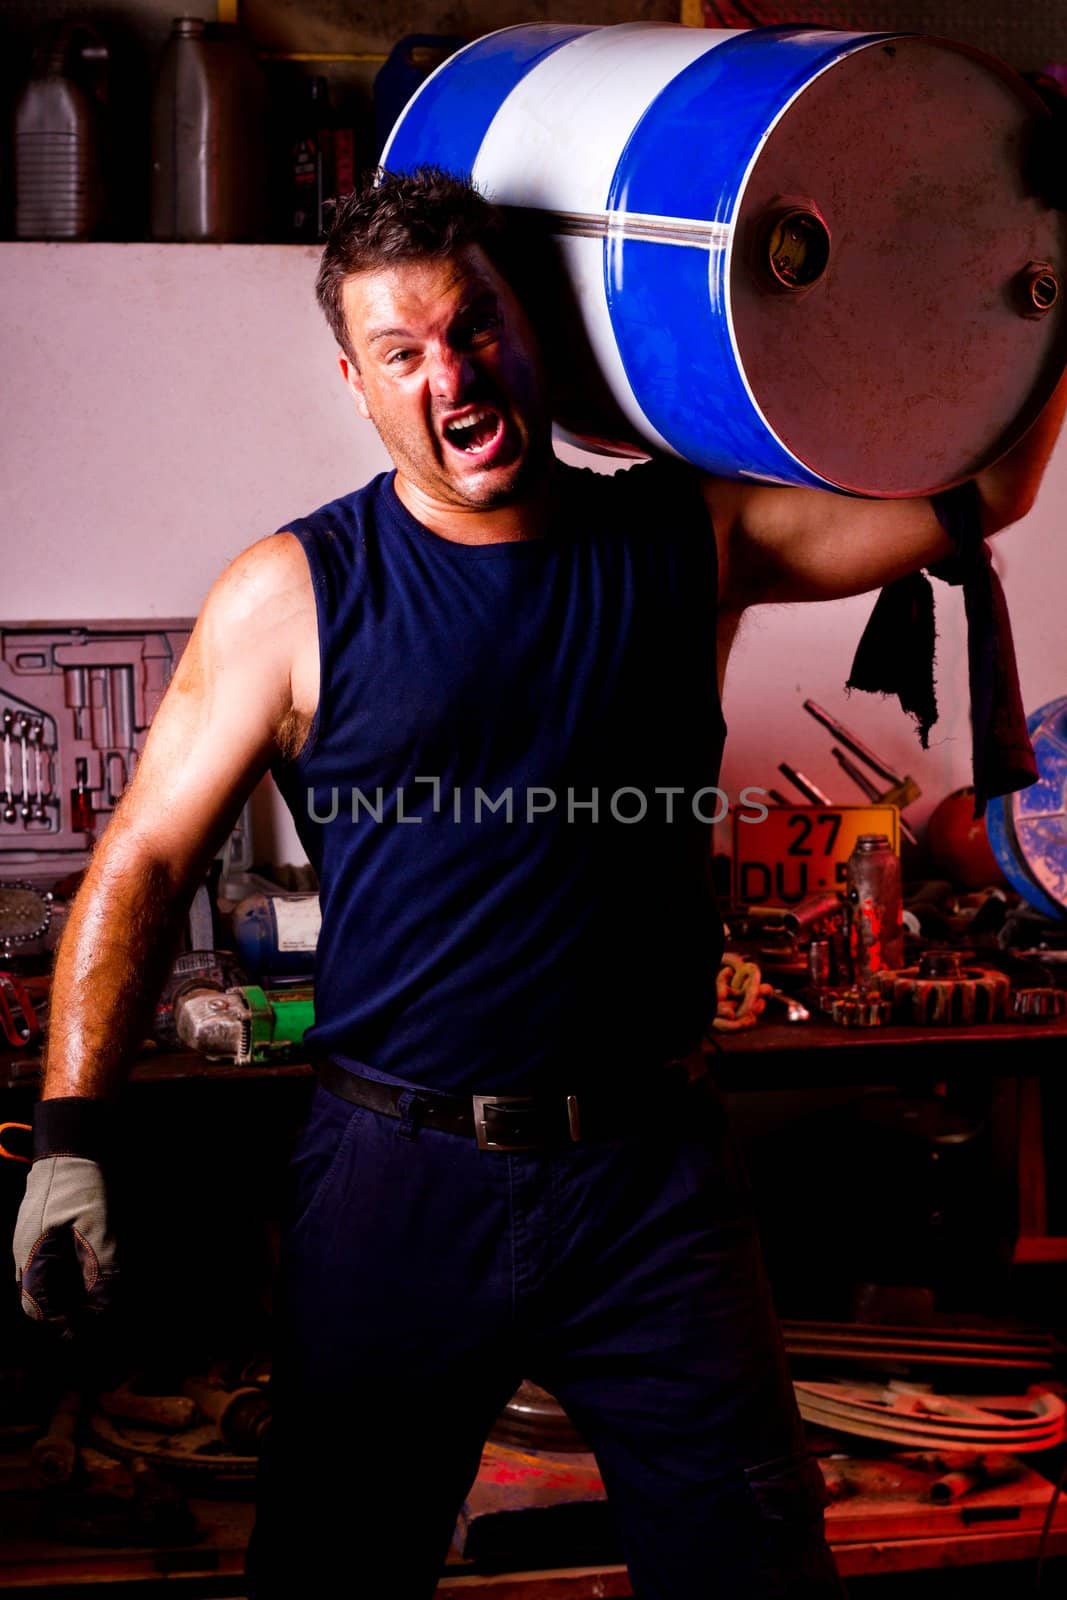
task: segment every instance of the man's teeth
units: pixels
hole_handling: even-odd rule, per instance
[[[445,432],[450,441],[462,447],[466,445],[469,437],[473,431],[484,423],[495,419],[495,413],[491,410],[483,409],[474,412],[462,419],[446,424]]]

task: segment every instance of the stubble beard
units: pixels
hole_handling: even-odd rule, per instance
[[[500,468],[486,467],[481,483],[479,470],[456,479],[447,470],[447,446],[439,445],[440,455],[430,450],[422,434],[418,437],[394,428],[371,412],[371,419],[396,467],[417,487],[433,495],[442,496],[455,505],[478,510],[494,510],[518,503],[535,494],[547,473],[551,456],[549,423],[520,439],[518,458],[506,470],[509,474],[503,481],[493,482],[493,476],[500,474]]]

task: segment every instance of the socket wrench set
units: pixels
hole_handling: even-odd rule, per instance
[[[117,622],[0,624],[0,880],[26,876],[25,864],[69,872],[84,864],[96,836],[110,816],[134,772],[150,724],[193,627],[189,620],[122,621]]]

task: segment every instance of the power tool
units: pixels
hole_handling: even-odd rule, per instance
[[[225,988],[195,979],[173,999],[174,1017],[178,1040],[210,1059],[232,1059],[237,1066],[282,1062],[297,1056],[305,1034],[314,1022],[314,1000],[311,986],[266,990],[254,984]]]

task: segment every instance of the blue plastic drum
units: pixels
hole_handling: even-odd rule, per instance
[[[444,62],[406,107],[383,152],[383,166],[397,172],[429,163],[472,178],[492,199],[535,216],[558,244],[574,321],[555,330],[555,365],[567,364],[557,419],[564,432],[605,449],[669,451],[711,472],[881,496],[918,496],[961,481],[1008,449],[1048,398],[1067,359],[1064,295],[1065,221],[1035,194],[1026,175],[1032,149],[1049,122],[1041,102],[1010,69],[964,46],[917,36],[786,27],[733,32],[635,22],[613,27],[518,25],[480,39]]]

